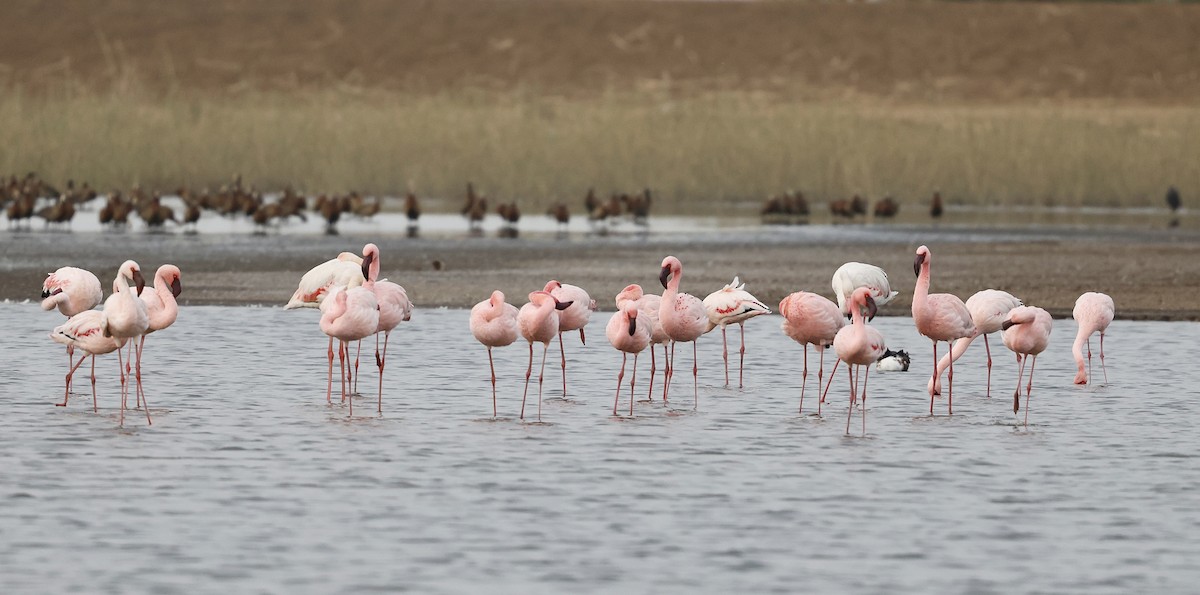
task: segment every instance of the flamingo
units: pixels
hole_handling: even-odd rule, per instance
[[[341,366],[342,400],[346,401],[346,360],[348,356],[348,342],[358,341],[377,332],[379,327],[380,310],[375,293],[363,287],[344,289],[340,286],[335,286],[323,301],[320,329],[332,339],[328,353],[329,376],[327,386],[327,403],[331,402],[332,353],[332,340],[336,338],[339,342],[339,361]],[[353,400],[351,397],[349,407],[349,416],[353,416]]]
[[[518,311],[515,306],[505,303],[505,295],[500,291],[494,290],[489,299],[478,303],[471,309],[469,324],[473,336],[487,348],[493,392],[493,418],[497,417],[496,392],[496,378],[491,348],[507,346],[513,343],[518,335]]]
[[[923,245],[917,249],[914,264],[914,272],[918,278],[914,292],[912,306],[912,314],[918,332],[932,340],[935,367],[930,381],[936,379],[938,367],[937,344],[940,340],[949,342],[964,337],[974,337],[977,333],[971,314],[962,300],[952,294],[929,294],[930,281],[931,253],[927,246]],[[952,414],[953,358],[948,365],[948,413]],[[935,393],[931,381],[929,390],[930,398],[930,415],[933,415],[933,401]]]
[[[94,412],[98,411],[95,387],[95,356],[110,353],[114,351],[120,352],[128,339],[113,337],[107,333],[107,323],[103,311],[95,310],[85,310],[69,318],[66,323],[55,328],[49,336],[52,340],[72,348],[78,348],[85,353],[69,370],[66,376],[66,383],[69,388],[72,375],[88,356],[92,357],[91,378]],[[55,405],[66,407],[69,396],[69,389],[64,394],[64,401]],[[124,373],[122,365],[121,369],[122,377]]]
[[[524,410],[532,368],[533,352],[533,342],[543,342],[543,358],[539,374],[538,421],[541,422],[541,399],[545,362],[548,345],[559,332],[559,312],[571,307],[572,302],[560,302],[547,291],[536,291],[529,294],[529,302],[518,311],[518,324],[520,332],[529,343],[529,362],[526,374],[520,419],[524,420]]]
[[[965,305],[979,334],[983,336],[987,355],[987,395],[990,399],[990,381],[992,362],[987,335],[1001,330],[1001,326],[1009,311],[1024,304],[1021,300],[1004,291],[992,289],[986,289],[976,293],[966,300]],[[935,395],[940,393],[940,375],[948,366],[951,358],[957,361],[973,341],[975,337],[963,337],[954,342],[950,353],[942,357],[937,366],[936,377],[931,379],[929,388]]]
[[[102,289],[99,279],[89,271],[74,267],[62,267],[49,274],[43,284],[41,308],[47,311],[57,308],[68,319],[78,314],[96,307],[103,301]],[[68,342],[66,348],[68,355],[68,370],[72,369],[74,345]],[[67,389],[68,394],[70,389],[68,384]]]
[[[386,280],[377,280],[381,265],[378,247],[372,243],[364,245],[362,269],[366,280],[362,287],[375,294],[379,312],[379,320],[376,332],[376,362],[380,373],[379,382],[378,413],[382,413],[382,392],[383,374],[386,363],[387,346],[391,331],[402,322],[411,320],[412,305],[404,288],[397,284]],[[382,354],[380,354],[378,336],[380,332],[384,333],[384,342]],[[358,358],[356,354],[355,369],[358,365]]]
[[[352,252],[342,252],[335,258],[314,267],[304,274],[296,290],[284,309],[287,310],[299,308],[318,308],[333,287],[342,286],[348,289],[362,285],[365,281],[362,265],[362,258]]]
[[[823,296],[808,292],[800,291],[788,295],[779,303],[779,311],[783,316],[784,320],[781,326],[783,333],[804,346],[804,365],[802,373],[802,386],[799,412],[802,413],[803,403],[808,372],[807,365],[808,345],[814,345],[820,355],[820,361],[818,375],[818,391],[822,382],[824,350],[833,344],[833,340],[846,323],[838,306]],[[820,412],[822,399],[818,399],[818,416]]]
[[[679,259],[673,256],[667,256],[661,263],[660,282],[665,289],[661,301],[659,318],[665,332],[672,342],[671,355],[666,364],[666,379],[664,383],[663,399],[666,403],[673,372],[674,345],[679,342],[693,342],[694,408],[698,408],[698,362],[696,356],[696,340],[707,331],[709,322],[705,308],[701,300],[689,294],[679,292],[682,276],[682,265]]]
[[[567,284],[563,284],[556,280],[551,280],[544,286],[544,291],[549,293],[559,302],[566,302],[572,305],[560,312],[558,336],[560,347],[563,387],[563,398],[567,398],[566,379],[566,365],[565,350],[563,346],[562,333],[568,331],[579,330],[582,344],[586,345],[584,329],[590,318],[591,313],[597,309],[596,303],[585,290],[577,286]]]
[[[651,375],[649,386],[648,399],[652,400],[654,377],[657,369],[654,349],[654,345],[662,344],[664,348],[664,362],[667,357],[667,344],[670,340],[663,329],[659,316],[661,305],[661,296],[657,295],[644,293],[642,287],[637,284],[629,284],[616,297],[616,307],[620,310],[627,301],[637,304],[639,311],[646,315],[652,326],[650,347],[652,360]]]
[[[617,410],[628,354],[633,353],[635,357],[630,386],[630,416],[633,416],[634,402],[633,390],[636,377],[637,356],[651,344],[653,323],[647,315],[641,311],[638,304],[632,301],[626,301],[624,305],[610,320],[606,328],[606,336],[613,347],[623,352],[622,366],[618,375],[616,394],[614,398],[613,415],[617,415]]]
[[[148,317],[148,326],[146,332],[140,337],[136,350],[137,356],[136,381],[138,405],[143,405],[144,395],[141,378],[140,365],[146,336],[153,332],[167,328],[175,322],[178,314],[178,305],[176,299],[182,292],[180,270],[175,265],[165,264],[157,268],[154,285],[150,290],[139,297],[145,303]]]
[[[1077,372],[1074,379],[1074,384],[1086,384],[1091,374],[1091,360],[1090,335],[1098,331],[1100,336],[1100,356],[1105,382],[1107,384],[1103,343],[1106,330],[1114,317],[1115,307],[1112,298],[1106,294],[1094,292],[1086,292],[1077,299],[1072,315],[1078,324],[1078,331],[1072,349],[1077,368]],[[1087,355],[1088,371],[1084,373],[1084,362],[1082,347],[1087,343]]]
[[[848,301],[856,289],[860,287],[867,287],[877,306],[885,305],[897,296],[900,292],[891,290],[890,283],[886,274],[880,267],[858,262],[849,262],[844,264],[835,271],[832,280],[832,285],[839,307],[844,315],[849,318],[851,313]]]
[[[834,339],[834,348],[840,361],[846,362],[851,390],[851,396],[847,419],[846,434],[849,435],[849,425],[857,391],[856,375],[853,369],[856,365],[860,371],[866,365],[866,371],[863,377],[863,389],[861,395],[861,402],[864,437],[866,429],[866,403],[870,366],[876,362],[885,351],[886,347],[881,333],[866,323],[876,315],[877,308],[869,288],[857,288],[850,298],[852,323],[838,331]]]
[[[744,322],[756,316],[769,313],[768,307],[744,289],[745,283],[739,284],[739,278],[735,277],[732,283],[708,295],[703,301],[709,323],[706,332],[720,326],[722,333],[723,347],[722,351],[725,369],[725,385],[729,386],[728,369],[728,359],[726,335],[726,325],[737,322],[741,330],[741,341],[739,371],[739,388],[743,388],[744,344]]]
[[[113,284],[113,292],[105,301],[103,310],[106,323],[103,327],[105,335],[120,340],[124,344],[143,335],[149,327],[149,318],[146,305],[139,297],[145,284],[139,265],[134,260],[127,260],[120,267]],[[117,352],[122,371],[121,425],[123,425],[123,415],[126,407],[127,385],[127,370],[120,351]],[[135,283],[136,291],[131,291],[129,284],[130,279]],[[148,422],[151,423],[148,408],[144,403]]]
[[[1016,390],[1014,394],[1013,411],[1015,415],[1019,410],[1020,389],[1026,358],[1021,356],[1033,356],[1030,365],[1030,374],[1026,391],[1026,408],[1024,425],[1028,427],[1028,416],[1029,402],[1032,386],[1032,381],[1037,355],[1047,347],[1053,324],[1052,317],[1043,309],[1034,307],[1020,306],[1010,311],[1002,323],[1002,336],[1004,344],[1021,359]]]

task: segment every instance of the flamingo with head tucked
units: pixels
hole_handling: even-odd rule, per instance
[[[744,388],[743,373],[745,348],[744,339],[744,323],[751,318],[771,312],[768,307],[744,289],[745,283],[739,284],[739,278],[735,277],[731,283],[705,297],[703,302],[709,322],[706,333],[719,326],[722,332],[723,348],[722,352],[725,371],[725,385],[729,386],[726,329],[727,324],[738,323],[741,330],[741,340],[739,370],[739,388]]]
[[[851,314],[849,300],[855,290],[861,287],[867,287],[877,306],[885,305],[897,296],[899,292],[891,290],[890,283],[886,274],[881,267],[859,262],[847,262],[836,270],[832,279],[832,287],[842,314],[849,318]]]
[[[648,394],[648,399],[652,400],[654,378],[657,370],[654,346],[660,344],[664,345],[664,363],[667,357],[667,349],[666,345],[670,340],[663,329],[659,316],[661,305],[661,296],[645,293],[639,284],[629,284],[616,297],[615,301],[617,309],[621,310],[626,303],[633,303],[637,305],[639,312],[645,314],[652,324],[650,346],[652,363]]]
[[[518,325],[521,333],[529,343],[529,362],[526,374],[520,419],[524,420],[524,412],[532,366],[534,341],[543,343],[543,357],[539,377],[538,410],[538,421],[541,422],[541,398],[544,375],[544,366],[549,343],[559,334],[559,312],[571,307],[572,302],[560,302],[547,291],[536,291],[529,294],[529,302],[518,311]]]
[[[1026,408],[1024,425],[1028,427],[1028,415],[1029,403],[1032,387],[1032,380],[1037,357],[1047,347],[1053,324],[1052,317],[1042,308],[1021,306],[1010,311],[1002,323],[1003,337],[1004,344],[1021,358],[1017,384],[1014,394],[1013,414],[1019,411],[1020,388],[1026,360],[1030,360],[1030,373],[1026,393]]]
[[[1004,291],[992,289],[986,289],[976,293],[966,300],[965,305],[978,332],[983,337],[987,354],[987,395],[990,399],[990,380],[992,364],[988,334],[998,332],[1009,311],[1023,304],[1021,300]],[[953,343],[950,353],[942,357],[938,364],[935,377],[929,381],[929,387],[935,395],[940,393],[940,373],[949,366],[951,359],[957,361],[973,341],[975,336],[960,338]]]
[[[653,324],[647,315],[641,312],[637,304],[633,302],[626,302],[622,308],[611,318],[606,328],[606,335],[611,345],[624,354],[614,399],[613,415],[617,415],[617,410],[628,354],[632,353],[635,357],[631,376],[630,391],[630,404],[629,415],[633,416],[634,402],[634,387],[638,354],[650,345]]]
[[[698,408],[698,361],[696,355],[696,340],[707,331],[709,322],[707,313],[701,300],[689,294],[679,292],[682,276],[682,265],[679,259],[673,256],[668,256],[661,261],[660,282],[665,289],[661,301],[659,318],[665,332],[672,342],[671,355],[667,362],[663,398],[666,403],[673,372],[674,347],[677,342],[693,342],[694,408]]]
[[[106,323],[103,327],[105,335],[119,340],[124,344],[143,335],[149,327],[149,318],[146,305],[139,297],[145,284],[139,265],[134,260],[127,260],[120,267],[113,284],[113,292],[105,302],[103,311]],[[122,370],[121,424],[123,425],[123,416],[126,405],[126,399],[128,384],[125,364],[118,350],[118,360]],[[129,281],[134,281],[136,290],[130,287]],[[147,420],[150,422],[148,407],[146,407]]]
[[[284,309],[287,310],[299,308],[317,308],[334,287],[341,286],[348,289],[362,285],[365,281],[362,265],[362,258],[352,252],[342,252],[335,258],[314,267],[304,274],[296,290]]]
[[[52,340],[70,347],[79,349],[85,353],[69,370],[66,376],[66,383],[69,387],[72,375],[89,355],[92,359],[91,378],[94,412],[98,410],[96,398],[95,356],[121,350],[128,339],[112,337],[107,331],[107,323],[103,312],[98,310],[85,310],[70,318],[66,323],[55,328],[49,336]],[[69,388],[61,403],[56,403],[57,406],[66,406],[69,396]],[[124,369],[121,365],[120,372],[124,376]]]
[[[567,284],[563,284],[556,280],[551,280],[545,286],[543,290],[549,293],[559,302],[570,303],[571,305],[559,313],[559,325],[558,336],[560,347],[563,387],[563,398],[567,398],[566,379],[566,366],[565,349],[563,345],[562,334],[568,331],[579,330],[582,344],[586,344],[584,329],[590,319],[591,313],[597,309],[596,303],[585,290],[577,286]]]
[[[348,342],[360,340],[378,332],[380,312],[375,294],[363,287],[353,287],[348,290],[336,285],[325,298],[321,307],[322,315],[319,325],[322,331],[333,339],[339,339],[339,354],[342,401],[347,399],[346,382],[346,360],[348,356]],[[327,403],[331,401],[332,344],[328,353],[329,376],[327,386]],[[349,416],[353,416],[353,398],[350,397]]]
[[[489,299],[477,303],[471,310],[469,322],[470,329],[474,337],[487,348],[493,393],[493,418],[497,417],[496,390],[496,377],[492,355],[492,348],[507,346],[515,341],[519,333],[518,322],[518,311],[516,307],[505,302],[505,294],[495,289]]]
[[[378,280],[381,265],[378,247],[373,242],[364,246],[362,270],[366,280],[362,287],[375,294],[379,312],[379,320],[376,334],[376,361],[379,372],[378,412],[382,414],[382,392],[383,374],[386,363],[388,340],[391,332],[402,322],[411,320],[412,305],[404,288],[385,279]],[[384,333],[384,340],[382,356],[379,347],[378,334]],[[356,368],[358,363],[356,355]]]
[[[857,374],[853,371],[856,365],[860,371],[865,365],[866,371],[863,377],[861,400],[863,431],[864,437],[866,428],[866,402],[870,368],[887,349],[881,333],[866,323],[875,316],[877,308],[868,288],[859,288],[853,293],[849,302],[852,319],[852,323],[838,331],[834,339],[834,348],[840,361],[847,363],[851,393],[847,421],[846,432],[848,436],[851,413],[854,407],[857,391]]]
[[[49,274],[43,285],[41,306],[43,310],[57,309],[68,318],[92,309],[101,303],[103,299],[101,283],[97,277],[89,271],[74,267],[62,267]],[[68,370],[73,369],[73,343],[67,343],[66,349],[68,354]],[[68,395],[70,388],[69,383],[67,389]]]
[[[808,292],[798,291],[787,296],[779,303],[779,312],[783,315],[782,330],[786,335],[804,346],[804,365],[802,373],[802,386],[799,412],[802,413],[803,403],[808,372],[807,365],[808,345],[813,345],[820,355],[817,389],[820,389],[823,376],[823,359],[825,349],[832,346],[834,339],[846,323],[838,306],[823,296]],[[818,415],[820,415],[822,399],[818,399]]]
[[[1074,380],[1074,384],[1086,384],[1091,374],[1091,361],[1090,336],[1097,331],[1100,336],[1100,356],[1105,382],[1107,384],[1106,370],[1104,364],[1105,357],[1103,346],[1106,330],[1114,318],[1115,312],[1114,302],[1110,296],[1096,292],[1086,292],[1077,299],[1072,315],[1078,325],[1077,335],[1072,348],[1077,370]],[[1087,347],[1087,357],[1088,371],[1084,373],[1084,359],[1082,349],[1085,343]]]
[[[977,333],[971,314],[962,300],[952,294],[929,294],[930,283],[931,251],[923,245],[917,249],[914,264],[914,272],[918,278],[914,292],[912,306],[912,314],[918,332],[933,341],[934,371],[931,375],[931,380],[936,379],[938,363],[937,344],[940,340],[949,342],[964,337],[974,337]],[[952,415],[953,359],[951,359],[948,369],[948,413]],[[934,390],[931,382],[929,391],[930,397],[930,415],[933,415]]]
[[[154,286],[139,296],[145,304],[148,317],[148,326],[146,332],[139,338],[137,348],[136,384],[138,404],[143,405],[144,395],[140,367],[146,336],[156,331],[165,329],[174,323],[178,315],[178,305],[176,299],[181,293],[181,272],[177,266],[165,263],[156,270]]]

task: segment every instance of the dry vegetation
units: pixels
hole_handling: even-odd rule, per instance
[[[159,186],[218,184],[238,170],[262,188],[292,182],[310,191],[350,189],[396,193],[409,187],[434,196],[459,196],[467,179],[493,194],[542,201],[582,196],[586,188],[633,190],[650,185],[666,205],[754,198],[796,187],[819,200],[858,192],[923,198],[935,186],[954,203],[1157,205],[1168,184],[1200,190],[1200,106],[1200,7],[1155,5],[915,4],[872,6],[797,3],[585,2],[534,0],[434,2],[111,2],[12,2],[0,7],[0,22],[19,23],[0,37],[0,131],[0,171],[37,170],[49,178],[84,178],[101,187],[140,183]]]

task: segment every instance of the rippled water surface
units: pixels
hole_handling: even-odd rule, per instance
[[[1195,420],[1200,412],[1194,351],[1200,328],[1194,323],[1114,322],[1106,342],[1110,385],[1071,386],[1073,321],[1056,320],[1050,349],[1038,361],[1028,430],[1018,425],[1010,407],[1016,364],[995,339],[994,398],[984,398],[983,345],[973,346],[956,368],[955,416],[929,417],[924,385],[932,349],[905,318],[876,319],[889,344],[913,352],[914,372],[870,375],[866,439],[857,412],[846,438],[847,386],[841,369],[821,418],[797,415],[802,350],[779,332],[777,316],[749,321],[745,390],[722,387],[719,332],[702,338],[699,407],[693,410],[689,349],[680,349],[670,403],[638,403],[634,419],[610,415],[619,357],[602,334],[609,314],[595,315],[584,348],[575,334],[567,338],[570,401],[546,398],[542,425],[517,421],[527,349],[520,344],[496,351],[501,420],[492,421],[486,351],[470,338],[465,310],[421,310],[391,338],[382,416],[372,407],[377,373],[365,363],[353,420],[342,405],[325,405],[325,342],[314,311],[218,307],[186,307],[175,326],[147,340],[145,370],[153,427],[136,411],[117,429],[118,380],[113,356],[98,359],[99,414],[92,412],[82,375],[68,408],[59,408],[65,352],[45,336],[62,318],[30,304],[0,304],[3,415],[0,419],[0,590],[6,593],[103,592],[551,592],[1156,592],[1192,592],[1200,575],[1200,463]],[[545,396],[561,397],[561,371],[547,364]],[[644,399],[649,361],[639,361],[637,392]],[[529,411],[536,411],[536,367]]]

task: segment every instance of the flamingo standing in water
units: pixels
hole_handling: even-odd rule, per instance
[[[992,362],[987,335],[1001,330],[1001,326],[1009,311],[1024,304],[1021,300],[1004,291],[992,289],[986,289],[976,293],[966,300],[965,304],[979,335],[983,336],[987,357],[987,397],[990,397],[990,381]],[[942,357],[937,366],[936,377],[931,379],[929,388],[935,395],[940,393],[940,376],[950,363],[951,359],[957,361],[973,341],[975,337],[962,337],[954,342],[950,353]]]
[[[1004,345],[1017,354],[1021,361],[1014,398],[1013,411],[1015,415],[1019,410],[1020,388],[1026,359],[1030,361],[1030,373],[1026,393],[1026,408],[1024,425],[1028,427],[1028,416],[1029,402],[1032,386],[1032,381],[1037,355],[1047,347],[1053,324],[1052,319],[1048,312],[1041,308],[1021,306],[1010,311],[1002,324]]]
[[[739,368],[739,388],[744,388],[743,373],[745,348],[744,341],[744,322],[756,316],[770,312],[768,307],[744,289],[745,283],[739,284],[739,278],[735,277],[732,283],[706,296],[703,302],[709,322],[706,333],[719,326],[722,332],[723,349],[722,353],[725,367],[725,385],[729,386],[726,329],[727,324],[738,323],[741,330],[741,342]]]
[[[507,346],[513,343],[518,335],[518,311],[516,307],[505,302],[505,295],[497,290],[492,292],[490,298],[476,304],[471,310],[469,324],[473,336],[487,348],[493,393],[493,418],[497,417],[496,390],[496,378],[491,348]]]
[[[619,373],[612,415],[616,415],[628,354],[633,353],[635,357],[631,376],[630,391],[630,416],[633,416],[634,402],[634,387],[638,354],[650,345],[653,324],[648,316],[640,310],[636,303],[628,301],[610,320],[606,328],[606,336],[613,347],[623,352],[622,366]]]
[[[657,371],[654,346],[662,343],[664,350],[664,362],[666,362],[667,354],[667,344],[670,340],[662,326],[659,316],[661,305],[661,296],[644,293],[642,287],[637,284],[629,284],[616,297],[616,306],[620,311],[626,303],[633,303],[637,305],[639,311],[647,316],[651,323],[651,338],[649,347],[652,359],[651,375],[649,385],[648,400],[652,400],[654,378]]]
[[[137,405],[143,406],[144,395],[140,367],[146,336],[156,331],[165,329],[174,323],[178,314],[178,305],[176,299],[182,291],[180,270],[175,265],[164,264],[156,270],[154,286],[140,296],[141,300],[145,303],[148,317],[148,326],[146,331],[139,339],[136,349],[137,357],[136,375]]]
[[[528,294],[529,302],[518,311],[518,325],[521,333],[529,343],[529,362],[526,374],[520,419],[524,420],[524,411],[532,368],[533,350],[533,342],[543,342],[543,357],[539,375],[538,421],[541,422],[541,399],[544,376],[544,367],[548,345],[559,332],[559,312],[571,307],[572,302],[560,302],[547,291],[538,291]]]
[[[302,276],[297,289],[285,306],[285,310],[301,308],[319,308],[332,289],[339,286],[345,289],[361,286],[366,280],[361,257],[351,252],[341,252],[338,256],[312,268]],[[329,350],[332,350],[332,337]],[[362,351],[360,342],[358,351]]]
[[[817,389],[820,389],[823,376],[823,359],[825,349],[831,346],[837,334],[846,324],[839,307],[825,297],[810,292],[798,291],[787,296],[779,303],[779,310],[784,319],[781,328],[786,335],[804,346],[804,365],[802,375],[802,386],[799,412],[802,413],[803,403],[808,372],[807,365],[808,345],[814,345],[820,355]],[[818,415],[820,415],[822,399],[818,399]]]
[[[70,318],[66,323],[55,328],[49,336],[52,340],[72,348],[78,348],[84,353],[68,372],[66,376],[66,386],[70,386],[72,375],[88,356],[92,357],[91,378],[94,413],[98,410],[96,398],[95,356],[110,353],[114,351],[120,352],[126,343],[126,339],[113,337],[107,333],[107,323],[103,312],[98,310],[85,310]],[[66,406],[69,395],[69,387],[62,403],[56,403],[57,406]],[[121,370],[122,377],[125,371],[122,365]]]
[[[861,397],[863,436],[866,430],[866,410],[867,386],[870,368],[887,349],[881,333],[866,323],[876,315],[877,308],[868,288],[859,288],[853,293],[849,302],[852,319],[852,323],[838,331],[833,341],[834,347],[840,361],[847,363],[851,394],[847,419],[846,434],[849,435],[849,426],[857,392],[857,376],[854,371],[856,365],[860,371],[865,365]]]
[[[1074,342],[1072,349],[1077,368],[1077,372],[1074,378],[1074,384],[1086,384],[1091,374],[1091,361],[1090,336],[1097,331],[1100,336],[1100,357],[1105,383],[1107,385],[1107,377],[1104,363],[1105,357],[1103,347],[1105,332],[1115,315],[1115,305],[1111,297],[1106,294],[1095,292],[1086,292],[1077,299],[1072,315],[1078,326],[1077,336]],[[1088,370],[1084,373],[1084,361],[1082,349],[1085,342],[1087,346],[1087,358]]]
[[[323,301],[320,323],[321,330],[332,338],[328,355],[329,373],[327,387],[327,403],[331,402],[332,353],[332,339],[339,340],[339,357],[342,400],[346,401],[346,360],[348,356],[348,342],[357,341],[378,332],[380,314],[378,302],[374,293],[361,286],[347,289],[336,285]],[[353,400],[351,397],[349,407],[349,416],[353,416]]]
[[[933,341],[934,369],[929,387],[930,401],[930,415],[933,415],[933,405],[934,393],[932,381],[937,378],[938,372],[937,342],[942,341],[948,342],[965,337],[974,337],[977,333],[971,314],[962,300],[951,294],[929,294],[932,256],[927,246],[922,245],[917,249],[914,264],[914,272],[918,278],[914,292],[912,306],[912,315],[918,332]],[[948,413],[952,414],[953,358],[948,365]]]
[[[559,325],[558,336],[560,347],[563,387],[563,398],[567,398],[566,379],[566,360],[562,337],[563,332],[579,330],[582,344],[586,345],[584,329],[590,319],[591,313],[597,309],[596,303],[585,290],[577,286],[567,284],[563,284],[556,280],[551,280],[545,285],[544,290],[552,295],[559,302],[571,303],[569,307],[559,313]]]
[[[62,267],[49,274],[43,285],[41,308],[47,311],[57,308],[68,319],[78,314],[94,308],[103,301],[102,289],[99,279],[89,271],[74,267]],[[73,343],[67,343],[66,349],[68,354],[68,371],[73,368]],[[66,390],[69,395],[69,383]]]
[[[145,284],[139,265],[134,260],[127,260],[120,267],[113,284],[113,292],[105,302],[103,310],[106,323],[103,328],[105,335],[119,340],[124,344],[143,335],[149,327],[149,318],[145,302],[139,297]],[[118,350],[118,360],[122,370],[121,424],[126,407],[127,385],[126,365],[122,358],[122,354]],[[135,283],[136,291],[132,291],[129,284],[131,280]],[[148,406],[145,406],[148,422],[150,422]]]
[[[372,242],[363,247],[363,261],[362,268],[366,280],[362,287],[375,294],[379,312],[378,328],[375,333],[376,339],[376,349],[375,356],[379,374],[378,412],[382,414],[382,392],[383,374],[386,363],[387,347],[390,332],[402,322],[411,320],[412,305],[404,288],[395,283],[385,280],[378,280],[381,265],[378,247]],[[381,331],[384,335],[384,342],[382,356],[380,352],[378,336]],[[358,359],[356,354],[355,366],[357,370]]]
[[[701,300],[689,294],[679,292],[682,276],[682,265],[679,259],[673,256],[668,256],[661,261],[660,282],[665,289],[661,301],[659,318],[665,332],[672,342],[670,357],[667,361],[663,395],[664,404],[667,400],[670,382],[673,376],[673,361],[675,344],[679,342],[693,342],[694,408],[698,408],[698,363],[696,355],[696,340],[707,331],[709,322],[705,308]]]
[[[863,287],[868,288],[873,299],[877,306],[885,305],[897,296],[899,292],[891,290],[890,283],[886,274],[880,267],[859,262],[849,262],[844,264],[835,271],[832,280],[832,287],[842,314],[849,318],[851,314],[849,300],[856,289]]]

